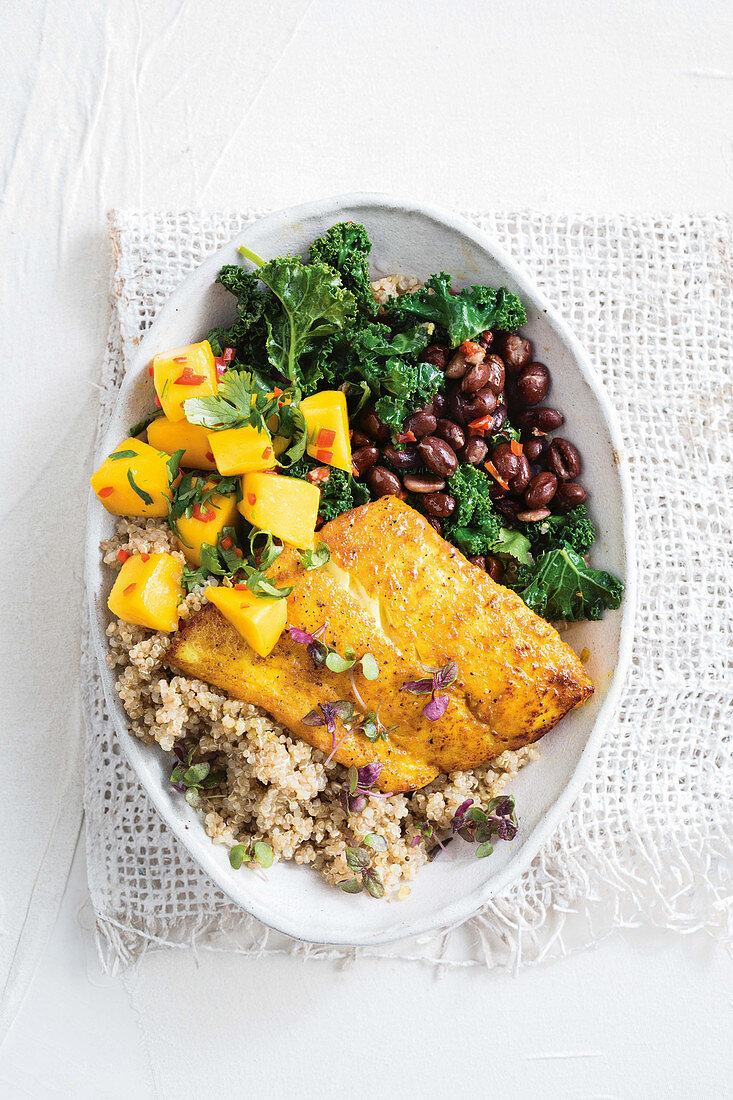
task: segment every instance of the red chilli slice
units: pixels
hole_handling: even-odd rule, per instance
[[[523,444],[515,439],[510,442],[510,448],[512,453],[517,456],[521,456],[523,453]]]
[[[192,515],[196,520],[203,522],[209,522],[215,519],[216,513],[211,509],[202,510],[201,506],[198,503],[193,506]]]
[[[101,498],[105,498],[111,495],[114,491],[114,486],[105,486],[98,490],[97,496]]]
[[[123,549],[120,549],[117,554],[117,558],[119,562],[124,563],[130,556],[129,552]]]
[[[404,442],[415,442],[416,438],[415,434],[411,431],[406,431],[408,432],[401,433],[396,436],[397,442],[403,443]]]
[[[262,459],[268,459],[272,454],[272,448],[268,446],[263,450],[262,455]]]
[[[501,476],[491,461],[487,461],[484,465],[484,467],[489,473],[504,490],[509,490],[509,483],[503,478]]]
[[[483,354],[484,350],[481,345],[467,339],[462,342],[459,350],[467,357],[480,352]]]
[[[493,414],[488,414],[473,421],[468,424],[470,435],[483,435],[493,424]]]
[[[334,443],[336,436],[335,430],[323,428],[321,428],[318,433],[316,442],[319,447],[329,448]]]
[[[250,506],[255,506],[257,499],[256,494],[252,493],[247,493],[247,499]]]
[[[154,373],[154,368],[152,363],[151,363],[148,368],[148,372],[150,377],[153,377]]]
[[[187,356],[177,356],[179,357],[174,357],[172,361],[178,363],[186,363],[187,361]]]
[[[137,582],[133,582],[123,590],[123,595],[127,595],[133,591],[137,586]]]
[[[225,550],[230,550],[233,545],[233,541],[230,536],[225,536],[221,541],[221,547]]]
[[[316,452],[316,460],[322,462],[327,463],[331,463],[333,459],[333,451],[327,450],[318,449]]]
[[[157,408],[161,408],[162,407],[161,402],[157,394],[156,393],[154,400],[155,404]]]
[[[142,553],[141,555],[141,559],[143,562],[147,562],[150,558],[150,554],[148,553]]]
[[[213,453],[211,451],[207,451],[205,455],[206,459],[212,462],[214,462],[215,461]]]
[[[199,385],[205,381],[205,376],[194,372],[190,367],[186,366],[179,377],[173,381],[175,385]]]
[[[234,585],[234,589],[238,591],[243,591],[247,590],[247,585],[242,583],[238,583]]]

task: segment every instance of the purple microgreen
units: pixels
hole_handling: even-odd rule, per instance
[[[413,694],[432,694],[433,690],[433,678],[422,678],[417,680],[409,681],[403,684],[400,690],[409,692]]]
[[[347,721],[354,717],[355,709],[353,704],[347,700],[337,700],[333,705],[336,715],[343,721]]]
[[[361,873],[370,863],[370,854],[360,847],[346,846],[346,861],[349,868],[356,873]]]
[[[266,869],[272,866],[274,859],[274,854],[270,845],[262,841],[256,841],[254,845],[253,852],[254,858],[259,865]]]
[[[375,761],[358,768],[358,784],[360,788],[368,788],[374,785],[380,774],[382,769],[382,764]]]
[[[434,672],[434,685],[435,689],[439,689],[448,687],[456,681],[458,674],[458,664],[454,661],[450,661],[446,665]]]
[[[409,847],[412,848],[416,847],[420,842],[421,838],[419,835],[415,835],[412,839],[410,843]]]
[[[328,756],[324,762],[324,767],[328,765],[332,760],[338,750],[345,741],[348,740],[351,735],[350,729],[343,738],[338,742],[334,746]]]
[[[459,829],[463,827],[465,816],[468,810],[473,804],[473,799],[468,798],[459,806],[451,822],[452,831],[456,833]]]
[[[381,834],[371,833],[366,835],[363,841],[364,845],[376,851],[382,852],[387,851],[388,846],[385,838]]]
[[[361,793],[353,795],[348,794],[346,787],[342,787],[338,794],[339,801],[347,814],[356,813],[360,813],[365,807],[367,803],[366,797]]]
[[[341,881],[339,885],[342,890],[347,893],[356,894],[362,892],[362,884],[360,879],[356,875],[353,878]]]
[[[174,745],[173,752],[177,759],[182,762],[186,762],[189,760],[189,756],[187,756],[185,749],[181,744],[177,743]]]
[[[318,708],[317,708],[310,711],[300,719],[305,725],[316,726],[324,725],[325,721],[323,715]]]
[[[449,696],[439,696],[433,695],[430,700],[423,708],[422,712],[425,717],[432,721],[437,721],[443,716],[449,705],[450,701]]]
[[[369,866],[362,873],[362,880],[365,888],[372,897],[379,899],[384,896],[385,890],[381,876],[378,870]]]
[[[507,841],[513,840],[517,834],[518,824],[515,812],[515,802],[513,797],[504,795],[490,800],[488,807],[488,812],[474,805],[471,799],[465,801],[458,809],[452,820],[452,829],[469,842],[478,844],[477,857],[484,858],[493,852],[491,841],[495,838]]]
[[[314,640],[314,636],[306,631],[298,628],[290,626],[289,629],[289,633],[291,637],[296,643],[308,645]]]
[[[186,789],[185,784],[178,782],[173,782],[173,788],[180,793],[185,793]]]
[[[324,664],[329,651],[323,642],[314,639],[307,647],[307,651],[313,662],[317,666]]]

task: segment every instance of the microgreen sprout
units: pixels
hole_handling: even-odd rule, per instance
[[[233,869],[237,870],[245,863],[255,862],[266,869],[272,866],[274,859],[274,854],[270,845],[262,841],[255,841],[251,854],[246,845],[240,843],[233,846],[229,852],[229,860]]]
[[[211,771],[210,763],[203,761],[193,764],[194,749],[187,753],[181,745],[175,745],[173,751],[179,763],[174,767],[170,777],[170,781],[176,790],[185,794],[186,801],[194,809],[200,808],[202,801],[202,793],[206,790],[217,787],[225,780],[225,773],[221,771]]]
[[[486,811],[474,805],[472,799],[465,800],[458,809],[452,820],[452,830],[469,842],[478,844],[476,852],[477,858],[483,858],[492,854],[493,848],[491,841],[495,838],[508,841],[513,840],[517,833],[518,823],[515,811],[515,801],[512,795],[501,795],[494,798],[488,803]]]
[[[339,717],[344,723],[354,717],[354,706],[349,700],[338,700],[332,703],[320,704],[301,718],[302,723],[311,726],[320,726],[325,725],[327,730],[332,735],[332,742],[331,753],[328,759],[332,758],[337,748],[335,718]]]
[[[364,838],[363,846],[346,845],[346,860],[350,870],[354,872],[353,878],[345,880],[339,883],[341,889],[348,893],[360,893],[364,888],[372,897],[382,898],[385,892],[381,874],[372,865],[373,855],[377,852],[383,852],[387,850],[387,843],[384,837],[376,833],[370,833]]]
[[[443,842],[437,834],[433,825],[428,822],[422,822],[416,826],[417,834],[411,840],[410,847],[416,847],[422,838],[427,841],[434,840],[436,846],[447,853],[447,845],[453,838],[448,838],[447,842]],[[429,855],[430,860],[435,853],[435,848]],[[453,859],[452,855],[448,854],[448,859]]]
[[[422,714],[431,721],[435,721],[442,717],[451,701],[449,695],[436,695],[437,691],[448,687],[456,681],[458,674],[458,664],[454,661],[450,661],[444,666],[433,669],[428,669],[430,676],[407,682],[400,689],[417,695],[428,694],[432,697],[423,708]]]
[[[377,679],[379,675],[379,669],[376,661],[372,654],[367,652],[361,657],[357,659],[355,650],[349,645],[345,646],[344,657],[340,655],[336,649],[323,641],[319,636],[325,633],[326,627],[325,623],[313,633],[293,627],[288,628],[291,638],[297,643],[306,645],[310,656],[316,666],[325,665],[331,672],[340,673],[353,670],[356,665],[360,665],[362,673],[366,679],[372,681]]]
[[[365,807],[369,797],[383,798],[389,795],[371,789],[376,782],[382,769],[382,764],[375,761],[358,768],[353,764],[348,770],[346,779],[338,793],[338,799],[341,805],[348,815],[361,812]]]

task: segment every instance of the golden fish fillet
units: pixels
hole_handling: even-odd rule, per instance
[[[321,529],[320,538],[330,547],[331,561],[323,568],[304,573],[296,551],[285,550],[271,571],[276,583],[297,583],[288,600],[288,625],[312,633],[325,624],[322,639],[343,654],[350,645],[358,654],[373,653],[379,668],[379,679],[370,681],[354,669],[354,688],[348,673],[336,674],[314,665],[305,647],[285,632],[268,658],[259,658],[213,606],[207,606],[173,639],[167,663],[264,709],[290,731],[328,754],[333,741],[325,726],[306,725],[301,718],[320,704],[347,698],[361,711],[378,709],[389,738],[372,744],[358,731],[348,733],[337,718],[336,759],[346,766],[378,760],[383,766],[376,786],[384,792],[411,790],[429,783],[438,773],[475,768],[506,750],[532,743],[594,691],[580,661],[552,627],[529,610],[515,593],[498,585],[437,534],[423,516],[395,497],[386,497],[337,517]],[[432,722],[421,713],[429,697],[400,690],[406,682],[427,676],[424,667],[437,668],[452,661],[458,663],[458,679],[446,690],[451,702],[442,717]]]

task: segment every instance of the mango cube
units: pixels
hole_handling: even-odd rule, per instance
[[[215,470],[216,466],[208,439],[208,429],[189,423],[185,420],[172,421],[165,417],[159,417],[148,425],[147,436],[150,445],[170,455],[181,449],[185,450],[179,465],[184,467],[205,470]]]
[[[167,418],[173,422],[185,419],[183,404],[187,399],[214,396],[218,393],[218,377],[213,352],[207,340],[166,353],[157,355],[153,359],[153,373],[155,388],[160,404]]]
[[[351,451],[347,405],[345,394],[339,390],[318,392],[301,401],[299,407],[305,419],[307,430],[307,453],[318,461],[331,465],[351,473]]]
[[[114,515],[126,515],[162,517],[167,515],[170,495],[167,466],[168,455],[147,444],[130,437],[122,441],[117,448],[101,465],[90,479],[91,486],[106,509]]]
[[[277,463],[272,441],[267,433],[259,430],[251,425],[211,432],[208,435],[209,447],[214,456],[217,469],[224,475],[240,475],[248,472],[273,468]]]
[[[191,516],[182,515],[176,522],[182,551],[187,560],[197,566],[201,565],[201,546],[205,543],[216,547],[220,535],[225,527],[233,527],[237,519],[237,503],[234,494],[224,495],[216,493],[210,496],[203,505],[194,505]]]
[[[168,553],[144,553],[131,556],[123,563],[108,599],[109,610],[117,617],[128,623],[162,631],[175,631],[178,625],[178,606],[183,596],[181,581],[183,566],[179,559]]]
[[[243,496],[237,507],[248,522],[282,540],[300,548],[312,548],[314,544],[314,534],[320,500],[320,491],[317,486],[300,479],[258,472],[244,474],[242,481]]]
[[[282,598],[264,597],[255,596],[245,585],[239,585],[233,588],[208,586],[204,591],[204,595],[211,603],[215,604],[224,616],[259,656],[267,657],[273,649],[286,625],[287,613],[286,599]]]

